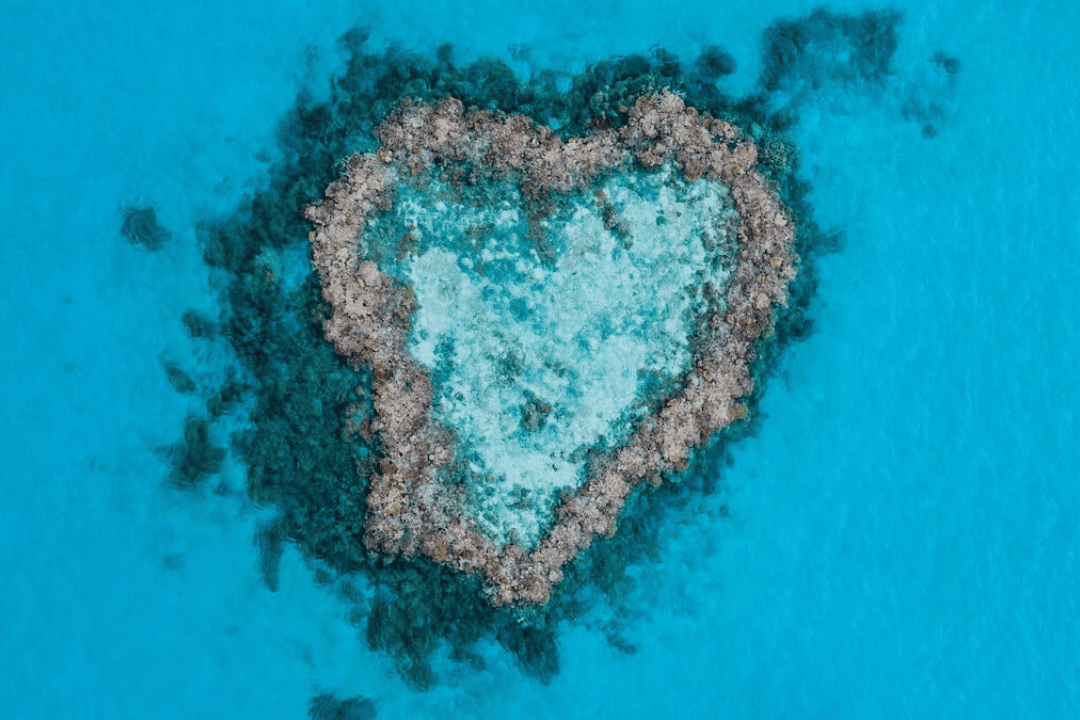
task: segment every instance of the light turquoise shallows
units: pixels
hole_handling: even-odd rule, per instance
[[[409,351],[431,370],[435,383],[435,415],[458,434],[471,501],[480,527],[498,541],[534,545],[550,516],[558,491],[581,484],[590,448],[608,446],[629,434],[631,422],[643,413],[648,392],[671,384],[690,364],[689,336],[695,320],[708,309],[703,290],[708,283],[719,297],[729,275],[735,214],[727,187],[707,179],[688,184],[669,166],[657,172],[620,174],[607,179],[597,190],[576,197],[540,223],[545,239],[537,245],[526,239],[527,217],[517,190],[511,184],[498,185],[498,196],[483,203],[452,201],[450,189],[437,180],[403,192],[392,210],[368,233],[371,238],[412,235],[411,251],[386,264],[412,287],[418,304]]]

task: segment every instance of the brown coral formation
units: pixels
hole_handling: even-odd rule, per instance
[[[317,229],[311,234],[312,258],[333,313],[324,330],[339,352],[372,368],[375,417],[370,430],[380,435],[384,452],[379,471],[371,478],[365,529],[365,544],[374,551],[410,556],[418,552],[467,573],[482,573],[488,598],[495,605],[537,605],[546,603],[565,566],[598,536],[608,535],[629,493],[636,485],[685,466],[690,450],[730,423],[746,416],[746,406],[737,401],[753,389],[749,366],[760,340],[772,330],[773,307],[785,303],[797,267],[792,220],[774,190],[756,169],[757,147],[732,124],[703,116],[668,92],[639,98],[625,127],[566,141],[524,117],[465,111],[460,102],[450,99],[433,105],[404,103],[376,130],[382,145],[377,153],[352,157],[345,175],[328,187],[325,200],[306,209]],[[357,252],[367,222],[381,209],[392,207],[396,180],[439,166],[468,162],[474,174],[514,174],[527,198],[586,188],[598,175],[640,167],[651,170],[672,159],[689,182],[706,176],[730,187],[740,219],[738,264],[727,292],[725,312],[709,317],[693,371],[660,412],[642,421],[623,445],[594,461],[583,487],[559,503],[551,529],[531,552],[513,544],[500,547],[481,534],[463,514],[461,496],[435,476],[454,457],[449,433],[431,417],[432,386],[425,370],[406,350],[411,305],[408,293]]]

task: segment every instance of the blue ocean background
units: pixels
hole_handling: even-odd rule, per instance
[[[201,259],[194,223],[226,213],[269,178],[278,121],[303,87],[319,93],[343,60],[335,39],[356,24],[371,28],[371,43],[428,53],[451,40],[458,58],[502,57],[523,75],[540,66],[576,72],[592,61],[659,45],[691,61],[707,43],[725,45],[740,65],[725,87],[748,92],[761,71],[761,32],[777,19],[806,16],[816,3],[617,2],[325,3],[291,0],[169,3],[2,0],[0,28],[0,214],[6,234],[0,268],[0,714],[13,718],[303,718],[316,694],[371,698],[381,718],[900,717],[1080,717],[1080,385],[1075,376],[1080,357],[1079,4],[1065,1],[836,3],[834,12],[902,11],[892,75],[882,84],[826,82],[797,99],[796,137],[819,223],[843,233],[843,249],[820,258],[814,334],[788,350],[762,401],[761,432],[733,446],[734,464],[723,471],[721,490],[666,516],[658,561],[635,566],[624,633],[639,651],[619,654],[589,617],[560,630],[561,672],[547,684],[525,675],[495,642],[482,643],[483,670],[436,656],[439,684],[427,693],[410,690],[383,653],[369,651],[342,600],[318,585],[297,550],[286,549],[278,592],[268,592],[259,575],[253,538],[263,516],[242,494],[180,493],[167,488],[168,458],[196,401],[169,385],[162,363],[202,369],[196,381],[209,385],[229,359],[187,339],[180,317],[188,307],[214,314],[218,288]],[[120,238],[122,208],[130,203],[153,205],[173,240],[154,254]],[[939,134],[928,139],[903,111],[934,101],[940,108]],[[939,50],[962,61],[950,86],[929,59]],[[243,467],[225,470],[242,487]]]

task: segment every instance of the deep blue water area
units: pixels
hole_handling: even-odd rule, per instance
[[[7,235],[0,258],[0,434],[0,708],[12,718],[223,717],[733,717],[1080,717],[1080,382],[1080,190],[1077,185],[1080,6],[1067,2],[838,3],[818,12],[814,3],[573,3],[314,3],[278,0],[221,4],[58,3],[0,0],[0,213]],[[456,63],[499,57],[520,77],[551,69],[562,84],[597,60],[663,48],[690,68],[706,47],[721,91],[735,98],[767,86],[770,111],[786,110],[815,219],[834,245],[814,260],[818,284],[809,308],[812,332],[784,349],[759,405],[754,434],[735,443],[651,526],[655,543],[627,566],[617,602],[597,590],[555,634],[557,672],[530,674],[505,641],[484,636],[464,660],[443,643],[431,655],[434,680],[425,690],[405,678],[390,653],[365,642],[365,617],[375,591],[360,578],[345,588],[290,544],[267,541],[275,509],[251,502],[231,435],[245,428],[245,407],[205,427],[213,480],[185,490],[175,480],[177,448],[236,363],[227,344],[192,338],[192,318],[217,318],[227,277],[206,264],[200,228],[231,213],[270,182],[273,168],[293,151],[278,130],[297,98],[326,99],[347,55],[338,37],[357,26],[369,29],[369,48],[434,57],[451,41]],[[154,208],[128,226],[131,208]]]

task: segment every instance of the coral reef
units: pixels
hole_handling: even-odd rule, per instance
[[[457,63],[450,43],[431,55],[368,48],[364,30],[356,29],[341,37],[347,63],[332,81],[328,94],[302,91],[279,126],[280,157],[267,183],[226,217],[196,227],[210,275],[221,290],[221,314],[187,311],[181,320],[193,342],[206,346],[205,356],[220,357],[219,343],[236,362],[214,388],[203,384],[208,373],[192,371],[207,405],[182,431],[186,442],[173,448],[174,486],[197,491],[220,464],[206,431],[242,427],[230,435],[232,453],[245,464],[249,499],[277,514],[255,538],[259,568],[270,590],[277,586],[280,551],[288,541],[310,562],[314,577],[350,605],[349,618],[371,649],[387,653],[410,685],[426,689],[439,681],[428,659],[442,647],[455,662],[481,668],[480,640],[493,639],[516,659],[522,671],[544,683],[560,671],[557,632],[564,621],[593,624],[598,614],[610,616],[603,633],[619,653],[632,649],[630,619],[651,611],[633,600],[641,566],[659,562],[669,515],[724,501],[723,467],[733,462],[730,445],[756,432],[762,421],[756,409],[786,345],[812,332],[816,255],[836,248],[840,234],[824,235],[814,223],[809,186],[797,176],[799,154],[784,133],[796,116],[785,109],[774,110],[768,92],[733,99],[723,91],[724,56],[708,48],[685,64],[660,47],[641,54],[599,60],[569,78],[548,68],[517,79],[499,60]],[[771,333],[759,333],[748,368],[751,391],[731,406],[737,418],[685,457],[686,470],[658,473],[630,483],[613,535],[579,550],[575,560],[560,567],[563,578],[546,606],[495,607],[483,596],[484,573],[463,573],[421,550],[412,555],[372,552],[365,543],[369,488],[388,460],[378,432],[374,368],[369,362],[356,367],[325,338],[324,322],[334,317],[319,276],[308,262],[310,224],[299,210],[323,198],[326,187],[342,175],[342,159],[382,149],[376,132],[407,96],[415,109],[457,97],[464,113],[491,110],[493,119],[524,115],[539,133],[546,125],[564,143],[599,132],[623,133],[640,97],[653,98],[666,91],[676,93],[704,119],[722,120],[745,133],[726,145],[752,144],[758,149],[753,169],[788,207],[800,272],[787,286],[788,303],[771,307]],[[556,420],[545,411],[546,394],[522,406],[519,416],[541,432]],[[539,209],[578,190],[532,202]],[[409,293],[400,287],[403,314],[409,318]],[[406,171],[398,179],[417,182],[426,176]],[[595,522],[604,537],[615,526]],[[646,174],[632,153],[626,162]],[[463,171],[457,183],[468,184],[472,174]],[[579,537],[597,539],[592,529]]]
[[[192,414],[186,420],[184,434],[184,442],[176,445],[171,449],[174,456],[174,466],[169,481],[179,486],[192,486],[204,479],[217,473],[221,467],[226,455],[225,450],[212,444],[209,431],[210,426],[206,419]]]
[[[377,709],[374,702],[370,699],[362,696],[342,700],[328,693],[324,693],[313,698],[309,706],[309,719],[314,720],[372,720],[377,717]]]
[[[121,230],[121,235],[131,244],[145,248],[151,251],[157,251],[164,247],[171,238],[171,233],[158,220],[156,210],[152,207],[129,206],[124,209]]]
[[[939,49],[924,63],[899,74],[893,67],[893,60],[899,45],[898,29],[904,17],[896,10],[875,10],[850,14],[818,8],[804,17],[776,20],[763,32],[764,50],[759,87],[790,105],[778,113],[796,117],[800,105],[819,102],[832,86],[842,91],[829,102],[847,103],[860,96],[873,98],[876,104],[895,107],[902,117],[919,125],[924,138],[934,138],[956,112],[957,79],[963,65],[959,59]]]
[[[759,148],[737,126],[698,112],[671,91],[639,96],[626,113],[625,125],[565,139],[523,116],[477,111],[466,113],[462,103],[451,98],[435,103],[404,102],[374,131],[381,143],[377,151],[351,157],[345,174],[327,188],[325,201],[309,206],[305,216],[315,224],[311,256],[332,312],[324,331],[339,353],[371,369],[374,416],[367,430],[379,438],[383,454],[368,490],[364,543],[377,552],[410,556],[419,553],[461,572],[482,575],[486,597],[494,605],[545,605],[568,564],[598,536],[610,535],[630,490],[652,477],[684,468],[692,450],[732,422],[747,417],[741,400],[754,389],[750,370],[759,342],[773,330],[774,308],[785,305],[798,264],[793,221],[773,186],[756,168]],[[471,184],[512,176],[525,197],[533,200],[587,190],[596,178],[612,173],[653,171],[673,161],[687,183],[707,178],[729,187],[738,216],[738,257],[722,308],[707,318],[696,340],[693,368],[656,414],[642,419],[625,442],[592,458],[587,477],[578,491],[565,493],[556,509],[554,523],[535,548],[527,550],[516,543],[496,544],[461,513],[461,489],[438,480],[438,469],[454,461],[453,433],[432,418],[433,387],[426,369],[406,349],[414,301],[407,289],[358,251],[371,219],[394,206],[396,183],[432,168],[467,168]]]
[[[761,84],[766,91],[775,91],[786,84],[798,81],[809,83],[816,89],[828,81],[865,82],[880,82],[891,72],[890,63],[898,45],[896,29],[903,17],[898,11],[868,11],[858,15],[851,15],[818,8],[807,16],[792,20],[777,20],[764,32],[765,52]]]

